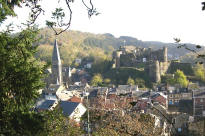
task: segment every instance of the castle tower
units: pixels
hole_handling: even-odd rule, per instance
[[[116,54],[116,68],[120,68],[120,57],[122,53],[122,51],[117,51]]]
[[[56,84],[58,83],[60,86],[62,83],[62,67],[61,62],[60,55],[58,47],[57,40],[55,40],[53,52],[52,57],[52,69],[51,67],[52,73],[52,80],[53,82],[51,83]]]
[[[160,68],[159,61],[157,61],[154,63],[155,67],[155,82],[160,82],[161,80],[160,72]]]
[[[163,61],[166,62],[167,62],[167,47],[163,47]]]
[[[152,62],[149,66],[149,75],[152,81],[157,83],[158,82],[162,81],[161,80],[160,73],[160,68],[159,61],[156,61]]]

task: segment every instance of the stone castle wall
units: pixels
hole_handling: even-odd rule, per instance
[[[156,82],[160,82],[161,78],[160,77],[166,73],[168,69],[170,64],[167,59],[167,49],[165,46],[163,49],[155,50],[157,51],[152,51],[151,48],[137,48],[133,50],[129,51],[126,50],[125,47],[123,48],[121,48],[113,53],[113,68],[128,67],[137,67],[139,63],[140,64],[145,64],[145,71],[147,71],[152,81]]]

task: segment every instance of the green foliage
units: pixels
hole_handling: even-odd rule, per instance
[[[183,63],[175,62],[171,62],[171,64],[168,70],[168,73],[174,74],[178,69],[182,71],[187,75],[193,75],[194,73],[192,66],[190,63]]]
[[[140,78],[136,78],[135,80],[135,84],[138,85],[139,88],[144,88],[145,86],[145,81],[144,80]]]
[[[46,45],[40,45],[42,46],[38,46],[37,51],[35,55],[38,59],[39,57],[41,61],[47,62],[51,62],[52,52],[53,49],[52,46]]]
[[[109,60],[111,60],[111,56],[113,49],[113,48],[107,45],[105,50],[105,46],[101,47],[99,46],[95,46],[84,44],[84,39],[89,36],[93,36],[94,37],[95,35],[87,33],[83,33],[76,31],[67,31],[58,36],[58,41],[59,47],[62,63],[65,66],[74,65],[73,61],[77,58],[82,58],[80,59],[87,58],[93,58],[94,64],[94,73],[100,73],[104,70],[103,66],[101,70],[98,70],[97,65],[104,63],[104,61],[106,61],[105,63],[109,63]],[[47,28],[43,29],[42,28],[38,36],[41,40],[36,44],[41,45],[38,47],[38,51],[36,54],[36,58],[41,58],[39,59],[48,62],[50,61],[50,54],[52,54],[52,50],[55,39],[55,35],[52,35],[52,31]]]
[[[111,79],[107,78],[105,78],[104,81],[105,84],[107,85],[111,83]]]
[[[176,84],[175,83],[174,76],[174,74],[168,74],[166,75],[165,75],[161,77],[161,81],[162,83],[166,83],[172,85]]]
[[[39,127],[41,126],[42,120],[41,116],[35,113],[30,111],[34,101],[38,96],[38,90],[43,87],[43,83],[41,79],[43,78],[43,74],[45,67],[39,65],[38,61],[35,60],[33,56],[36,51],[36,47],[32,45],[36,40],[35,35],[36,37],[37,31],[35,30],[27,29],[16,35],[12,36],[8,33],[0,33],[0,41],[1,45],[0,48],[0,67],[1,65],[0,72],[0,99],[1,97],[0,105],[1,109],[0,116],[0,133],[7,135],[31,135],[35,131],[37,132],[41,130]],[[34,129],[31,125],[37,126],[37,129]]]
[[[186,75],[182,72],[184,71],[178,70],[173,74],[169,74],[162,76],[162,83],[166,83],[172,85],[178,84],[182,87],[187,87],[187,86],[189,82],[187,79]]]
[[[151,87],[151,82],[149,78],[149,77],[146,72],[138,70],[134,68],[122,68],[124,67],[117,69],[112,69],[105,73],[104,76],[106,78],[110,78],[112,83],[117,85],[122,84],[127,84],[127,80],[130,76],[133,79],[139,78],[143,80],[144,80],[146,88],[147,87]]]
[[[130,85],[134,85],[135,83],[134,78],[133,80],[130,76],[127,81],[127,84]]]
[[[205,69],[203,65],[199,64],[197,64],[194,69],[194,74],[198,80],[205,82]]]
[[[112,61],[108,60],[100,60],[96,62],[94,62],[94,64],[92,66],[91,73],[99,73],[103,74],[107,72],[111,69],[112,65]]]
[[[183,87],[187,87],[188,83],[188,81],[186,77],[182,71],[178,70],[174,73],[174,83],[181,85]]]
[[[95,74],[92,79],[91,81],[91,85],[94,86],[101,86],[103,81],[102,75],[98,73],[99,74]]]
[[[14,7],[15,6],[19,6],[21,2],[21,0],[14,0],[11,2],[9,2],[1,0],[0,2],[2,5],[2,7],[0,11],[0,25],[7,17],[8,16],[15,16]]]
[[[58,105],[53,111],[45,111],[42,113],[44,117],[45,122],[43,128],[44,131],[40,133],[42,134],[39,135],[59,136],[66,135],[73,136],[77,136],[83,134],[83,131],[78,127],[77,127],[75,122],[71,120],[67,117],[63,115],[62,110]]]

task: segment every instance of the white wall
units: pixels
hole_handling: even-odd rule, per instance
[[[75,110],[69,117],[73,119],[77,122],[81,122],[80,121],[81,116],[85,113],[87,109],[80,103],[79,104]]]

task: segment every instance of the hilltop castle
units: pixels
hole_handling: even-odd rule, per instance
[[[121,47],[116,51],[113,52],[113,68],[128,67],[138,67],[139,65],[143,65],[146,72],[148,72],[150,79],[154,82],[160,82],[161,78],[161,75],[164,75],[167,71],[170,65],[170,62],[168,62],[167,55],[167,48],[165,47],[162,49],[161,49],[154,51],[150,48],[138,48],[131,46],[124,46],[126,47]]]

